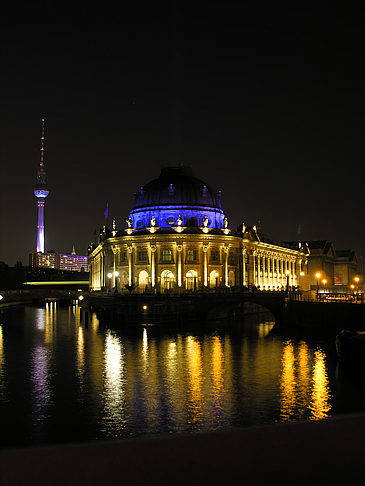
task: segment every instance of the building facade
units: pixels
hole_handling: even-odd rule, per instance
[[[243,223],[235,231],[231,229],[221,206],[221,195],[204,182],[194,177],[190,169],[185,167],[169,167],[162,170],[159,177],[142,187],[135,197],[135,202],[124,229],[118,229],[115,219],[111,230],[104,226],[100,233],[98,244],[90,245],[89,252],[90,289],[94,291],[105,291],[126,292],[132,289],[138,292],[153,291],[190,291],[220,287],[256,287],[263,290],[281,290],[291,287],[300,287],[302,278],[306,272],[306,252],[301,248],[271,242],[259,234],[255,226],[249,227]]]
[[[62,270],[81,271],[89,272],[88,256],[78,255],[74,252],[70,254],[62,253],[55,251],[49,251],[44,253],[40,252],[33,252],[29,254],[29,266],[34,267],[49,268]]]
[[[310,284],[313,289],[317,287],[340,291],[344,290],[355,283],[355,278],[359,277],[362,283],[363,277],[359,268],[356,253],[352,250],[336,250],[332,242],[325,240],[307,241],[309,250],[308,263],[308,273],[310,277]]]

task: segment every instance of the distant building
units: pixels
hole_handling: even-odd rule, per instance
[[[352,250],[336,250],[331,242],[326,240],[320,240],[318,241],[308,241],[307,243],[310,253],[308,257],[308,273],[310,277],[310,283],[312,288],[316,288],[317,284],[321,287],[335,287],[339,290],[345,287],[348,289],[349,286],[354,284],[354,278],[360,274],[356,253]],[[317,274],[321,276],[318,279],[316,276]]]
[[[88,272],[89,267],[88,262],[88,256],[78,255],[74,251],[70,254],[63,253],[59,253],[56,251],[49,251],[45,253],[37,252],[33,252],[29,254],[29,267],[36,267],[57,269],[61,270],[82,271]]]

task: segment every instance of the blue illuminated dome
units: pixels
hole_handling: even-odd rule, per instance
[[[191,168],[180,166],[178,167],[168,167],[161,170],[160,176],[143,186],[135,196],[134,206],[130,214],[133,228],[142,229],[151,226],[151,219],[154,218],[156,227],[165,228],[177,225],[179,217],[181,217],[181,226],[186,227],[197,226],[201,227],[205,218],[207,219],[207,226],[211,228],[223,229],[224,214],[221,207],[220,192],[215,191],[212,187],[203,181],[193,176]]]

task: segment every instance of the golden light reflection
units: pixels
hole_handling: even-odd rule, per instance
[[[326,357],[322,350],[315,350],[315,360],[312,378],[313,380],[311,402],[310,406],[311,412],[311,417],[314,421],[328,417],[331,409],[330,398],[331,400],[331,395],[329,385],[329,380],[327,374],[325,359]]]
[[[56,304],[55,302],[51,302],[47,304],[46,303],[45,316],[44,341],[47,345],[52,344],[56,327],[55,325],[56,323],[56,309],[55,311]]]
[[[307,409],[308,396],[310,395],[310,357],[308,345],[306,342],[302,341],[299,343],[297,365],[297,390],[298,414],[303,417],[306,415]]]
[[[192,421],[196,422],[200,420],[202,413],[202,357],[201,346],[198,340],[192,336],[188,336],[186,340],[186,345],[188,369],[188,384],[187,384],[189,399],[189,408],[192,413]]]
[[[213,381],[213,386],[212,391],[215,402],[220,401],[223,387],[223,357],[222,344],[220,338],[214,335],[212,346],[211,363],[211,373]]]
[[[266,337],[270,332],[274,326],[275,322],[271,321],[267,321],[267,322],[260,323],[258,326],[258,335],[261,339]]]
[[[294,363],[295,359],[294,354],[294,347],[293,342],[289,341],[284,344],[282,359],[282,368],[280,388],[281,388],[281,401],[280,414],[283,421],[291,420],[294,416],[296,396],[296,385],[294,369]]]
[[[282,361],[281,381],[280,385],[281,389],[281,401],[280,405],[281,419],[284,421],[308,417],[315,420],[322,419],[328,417],[331,409],[330,401],[331,397],[325,359],[326,359],[325,353],[321,350],[314,351],[314,355],[310,351],[308,345],[303,341],[294,347],[293,342],[289,341],[284,346]]]
[[[104,393],[104,398],[106,417],[105,417],[107,421],[120,425],[120,419],[123,411],[124,395],[124,382],[123,378],[124,368],[121,340],[109,330],[107,333],[105,341],[104,362],[104,374],[105,378]]]
[[[77,366],[78,374],[80,378],[83,376],[85,368],[85,341],[84,330],[80,325],[77,329]]]

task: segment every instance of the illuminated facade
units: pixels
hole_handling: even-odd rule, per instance
[[[138,292],[153,291],[190,291],[220,287],[242,288],[254,286],[263,290],[280,290],[288,287],[301,287],[301,274],[306,273],[306,252],[300,247],[274,243],[260,235],[255,226],[250,227],[242,223],[236,230],[232,230],[221,206],[221,193],[213,190],[209,185],[192,175],[191,169],[184,167],[170,167],[162,169],[160,176],[142,187],[135,196],[134,206],[127,219],[126,229],[118,230],[115,219],[111,230],[104,226],[100,233],[99,244],[89,246],[90,286],[92,291],[109,290],[125,292],[128,286]]]
[[[45,253],[38,252],[34,252],[29,254],[29,266],[34,267],[50,268],[62,270],[83,271],[88,272],[88,256],[78,255],[74,252],[70,253],[72,254],[59,253],[55,251],[50,251]]]

